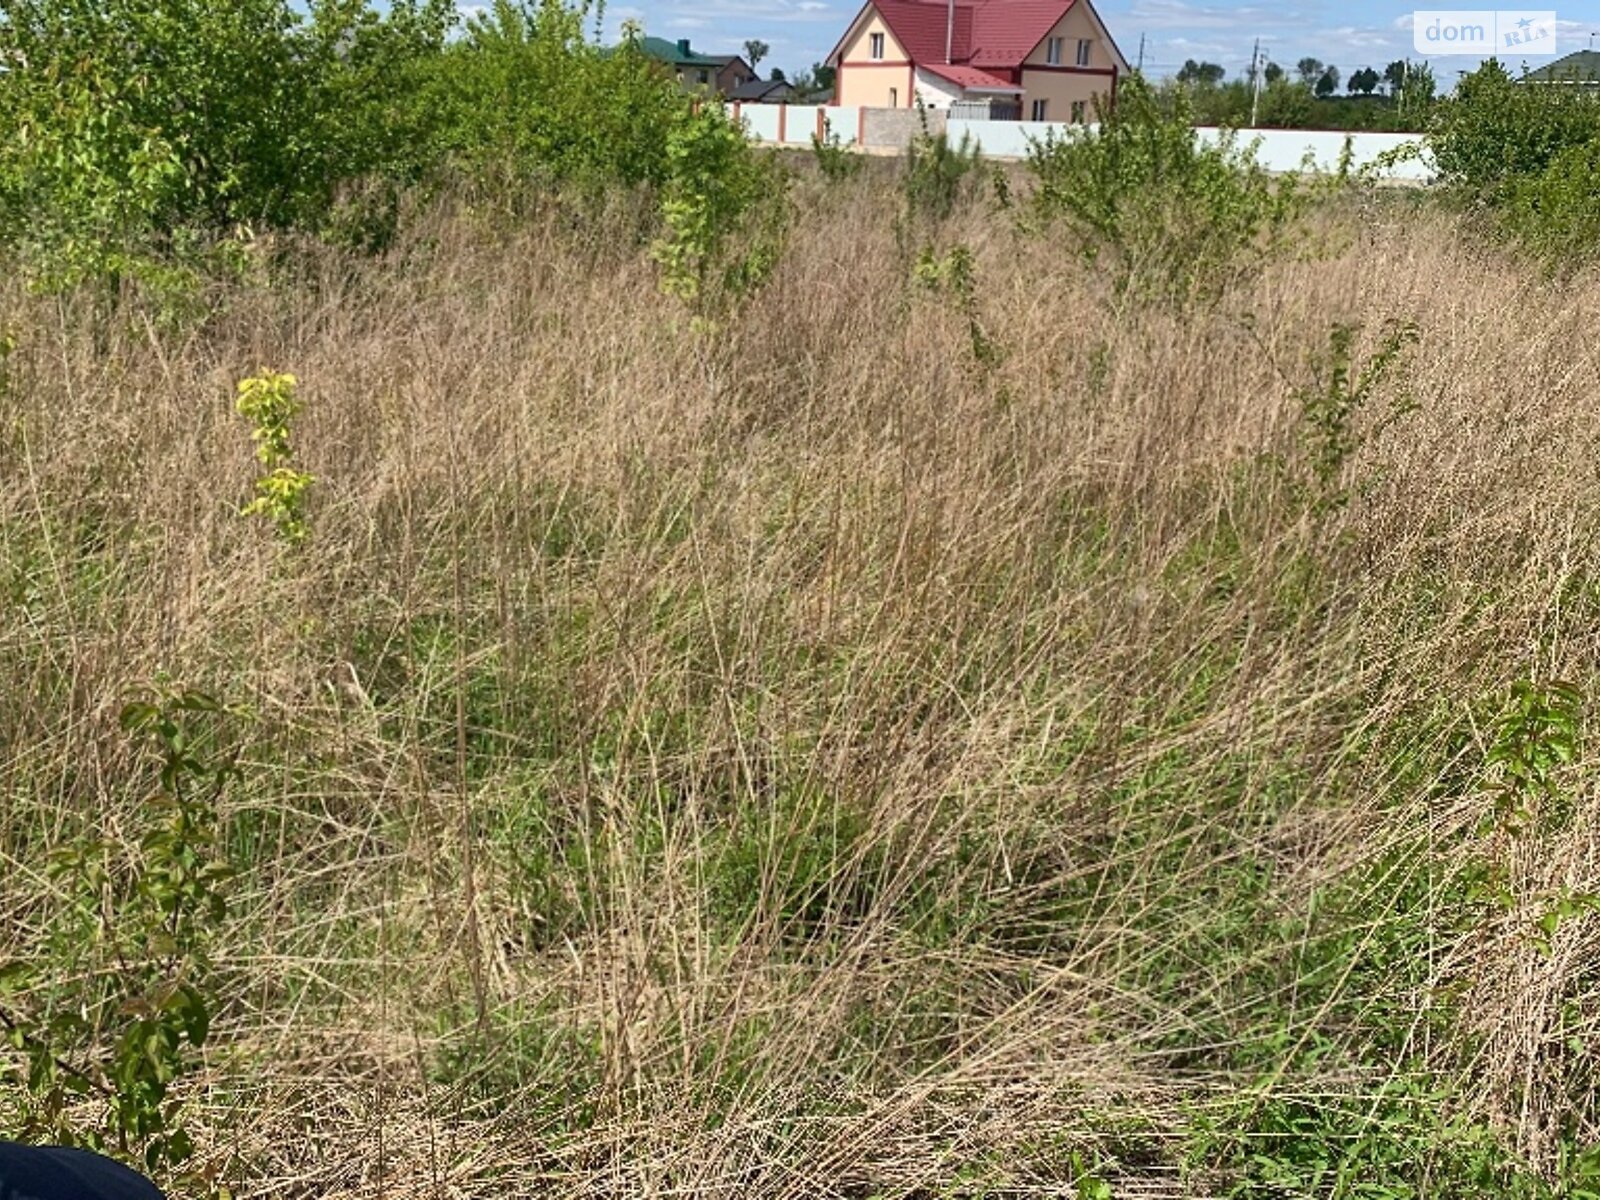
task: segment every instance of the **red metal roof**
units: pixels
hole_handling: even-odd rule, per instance
[[[1019,94],[1023,92],[1023,88],[988,72],[972,66],[950,65],[940,62],[919,64],[919,69],[947,80],[969,91],[989,91]]]
[[[949,64],[989,68],[1017,68],[1071,8],[1075,0],[955,0],[955,29]],[[945,65],[949,9],[947,0],[874,0],[874,5],[914,63],[926,69]]]
[[[978,10],[978,19],[971,59],[976,65],[993,67],[1018,67],[1071,8],[1074,0],[990,0]]]

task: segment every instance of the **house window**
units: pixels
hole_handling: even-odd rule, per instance
[[[894,108],[898,107],[898,88],[889,88],[889,107]]]
[[[870,57],[874,60],[883,60],[885,53],[885,35],[881,33],[872,33],[870,37]]]
[[[709,82],[709,72],[703,69],[698,71],[698,82],[703,85],[710,83]]]
[[[1059,37],[1052,37],[1047,40],[1046,53],[1046,65],[1062,65],[1062,54],[1064,38]]]
[[[1032,120],[1037,122],[1046,121],[1047,105],[1047,99],[1035,99],[1032,103]]]
[[[1077,45],[1077,53],[1076,64],[1081,67],[1086,67],[1090,65],[1091,43],[1090,39],[1079,39]]]
[[[1070,110],[1072,123],[1077,124],[1083,124],[1085,120],[1086,110],[1086,102],[1081,100],[1071,102]]]

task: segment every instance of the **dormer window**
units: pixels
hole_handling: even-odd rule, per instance
[[[1063,45],[1064,39],[1060,37],[1050,37],[1046,45],[1046,65],[1062,65],[1063,59]]]
[[[1077,45],[1077,65],[1081,67],[1089,67],[1091,58],[1091,41],[1087,39],[1079,39]]]

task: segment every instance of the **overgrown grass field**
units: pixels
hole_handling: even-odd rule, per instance
[[[0,991],[7,1014],[68,1009],[127,970],[111,928],[135,878],[168,851],[146,839],[162,758],[117,720],[130,699],[195,689],[226,707],[182,716],[180,741],[219,761],[211,855],[233,863],[227,907],[207,933],[210,1036],[170,1094],[212,1183],[240,1195],[325,1197],[645,1196],[968,1197],[1024,1196],[1587,1197],[1600,1190],[1594,1074],[1600,1035],[1600,819],[1581,711],[1600,674],[1596,289],[1543,279],[1448,215],[1397,197],[1352,197],[1318,211],[1298,245],[1191,306],[1146,302],[1060,240],[1025,234],[984,195],[963,199],[941,235],[969,256],[909,269],[897,190],[875,174],[799,182],[785,251],[766,285],[708,323],[657,287],[658,266],[628,209],[544,205],[514,223],[460,198],[418,218],[379,256],[264,236],[194,312],[175,313],[136,287],[45,293],[0,284],[0,795],[0,957],[32,965]],[[239,515],[260,472],[234,385],[267,369],[298,378],[292,453],[311,478],[301,541]],[[90,1089],[65,1111],[89,1127],[106,1101]],[[37,1103],[16,1077],[0,1101]]]

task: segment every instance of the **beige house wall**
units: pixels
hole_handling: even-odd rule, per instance
[[[866,66],[850,65],[838,76],[842,83],[835,103],[845,106],[880,108],[910,108],[914,106],[915,74],[910,66]]]
[[[869,10],[847,38],[840,53],[839,85],[835,103],[848,106],[914,108],[915,77],[908,55],[876,10]],[[871,55],[871,37],[876,33],[884,36],[884,51],[882,59],[873,59]]]
[[[871,35],[878,33],[884,34],[885,44],[883,61],[903,64],[909,61],[909,55],[874,8],[865,13],[858,26],[854,28],[841,50],[840,59],[843,63],[870,63],[876,61],[871,58]]]
[[[1023,119],[1031,119],[1035,100],[1044,100],[1046,104],[1045,120],[1063,122],[1071,120],[1073,103],[1084,103],[1084,121],[1093,121],[1095,117],[1094,99],[1097,95],[1110,99],[1114,92],[1114,70],[1126,69],[1098,22],[1085,5],[1075,5],[1025,59],[1021,83],[1025,90],[1022,112]],[[1048,64],[1050,38],[1062,38],[1061,64]],[[1089,63],[1086,68],[1077,66],[1078,44],[1080,40],[1090,41]]]
[[[1051,37],[1063,38],[1061,66],[1070,67],[1077,65],[1077,45],[1079,40],[1086,39],[1091,41],[1090,61],[1088,66],[1093,69],[1108,70],[1119,65],[1126,70],[1126,64],[1119,64],[1097,21],[1084,6],[1074,5],[1025,60],[1025,66],[1047,66],[1048,43]]]
[[[1025,90],[1022,103],[1022,119],[1031,119],[1035,100],[1044,99],[1047,103],[1044,119],[1048,121],[1063,122],[1072,120],[1072,103],[1081,101],[1085,103],[1084,121],[1095,120],[1094,96],[1098,94],[1110,99],[1112,91],[1112,76],[1051,70],[1032,70],[1024,68],[1022,85]]]

